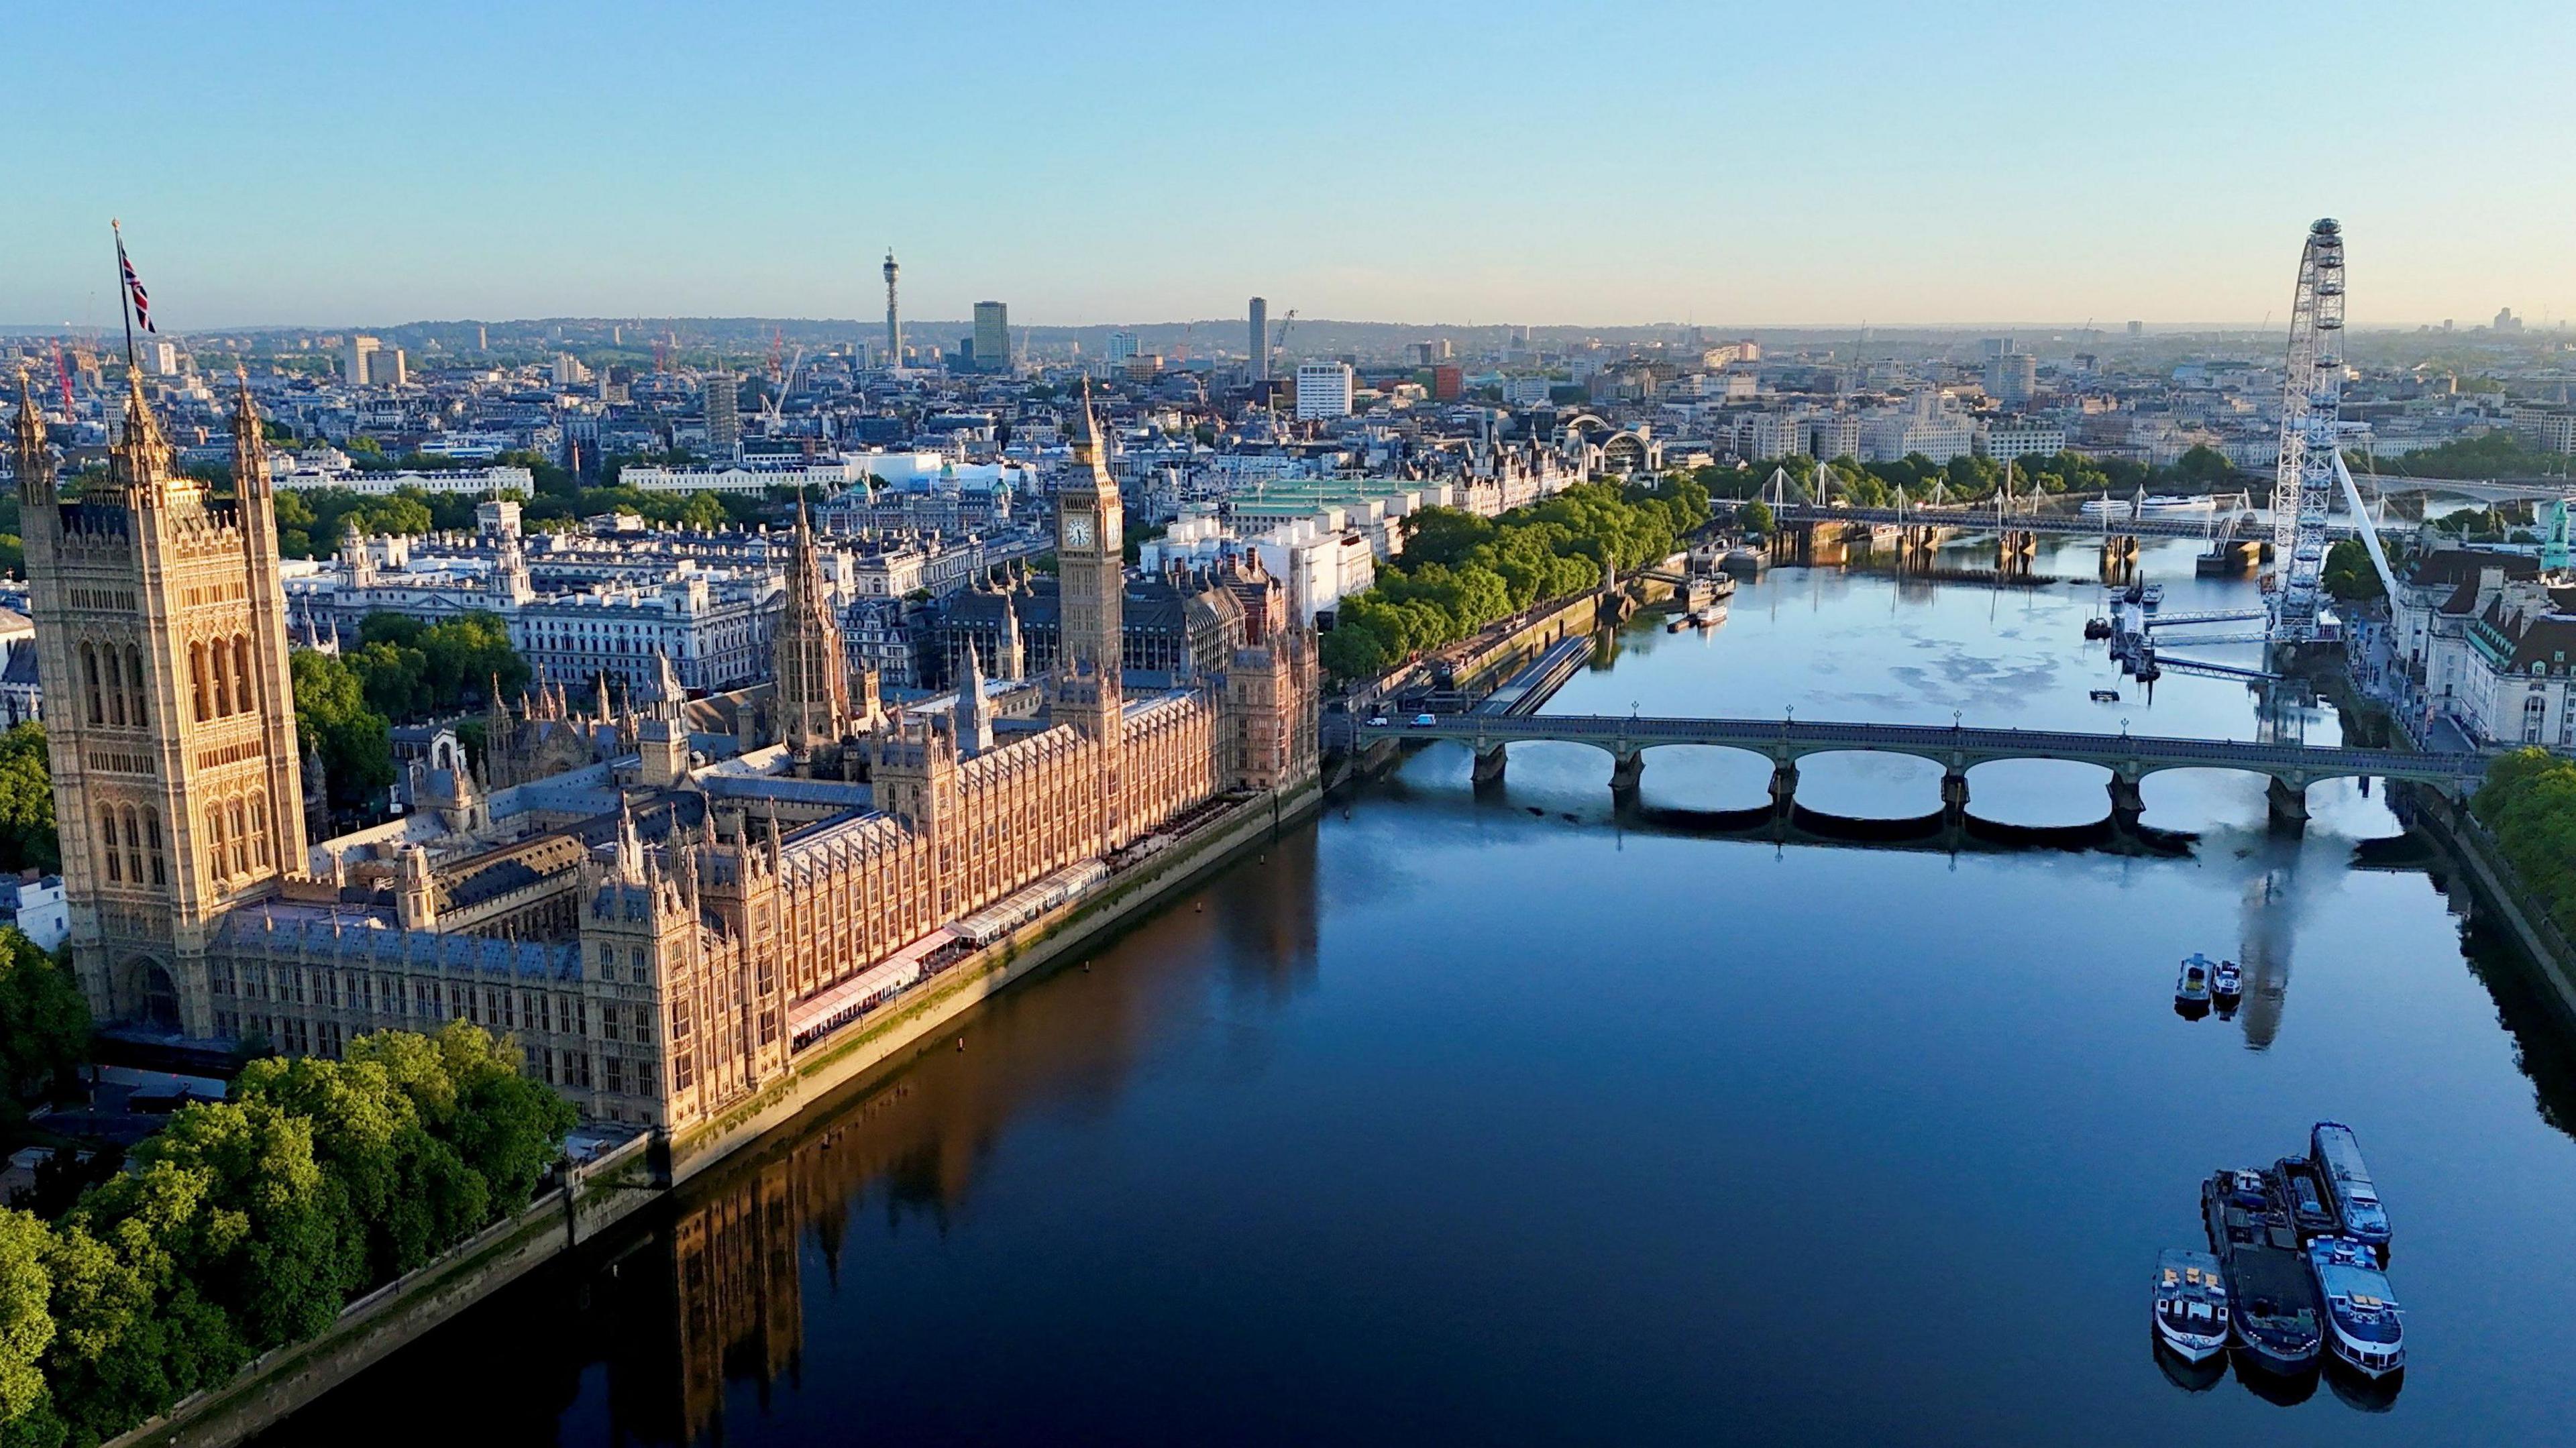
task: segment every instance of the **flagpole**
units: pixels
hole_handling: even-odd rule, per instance
[[[121,237],[121,225],[112,217],[111,224],[117,254],[119,275],[117,284],[123,322],[126,359],[130,374],[136,368],[137,363],[132,332],[131,290],[126,278],[126,259]]]

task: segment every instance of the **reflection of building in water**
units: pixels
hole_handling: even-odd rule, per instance
[[[1273,999],[1282,1000],[1314,983],[1318,955],[1317,864],[1316,837],[1311,828],[1276,839],[1255,867],[1212,885],[1207,918],[1215,921],[1229,947],[1236,979],[1259,982]]]
[[[819,1254],[816,1307],[838,1295],[845,1256],[874,1242],[865,1225],[880,1213],[888,1231],[910,1222],[942,1232],[1011,1122],[1031,1107],[1091,1112],[1122,1096],[1150,1041],[1167,1037],[1166,1014],[1198,1015],[1212,970],[1233,983],[1258,983],[1251,999],[1283,999],[1313,970],[1314,836],[1309,829],[1276,841],[1258,864],[1213,886],[1205,912],[1183,908],[1146,920],[1090,973],[1077,964],[989,1001],[971,1023],[972,1051],[925,1053],[898,1077],[831,1110],[786,1151],[702,1178],[670,1229],[667,1275],[638,1256],[630,1269],[666,1281],[675,1300],[648,1315],[671,1324],[667,1359],[646,1358],[611,1375],[619,1425],[656,1441],[677,1429],[678,1442],[721,1441],[727,1385],[770,1386],[799,1374],[807,1284],[799,1276],[799,1244],[810,1230]]]
[[[792,1160],[781,1156],[733,1176],[720,1192],[684,1210],[671,1228],[672,1271],[676,1288],[677,1387],[683,1442],[695,1443],[719,1426],[728,1379],[757,1382],[765,1405],[770,1385],[785,1375],[792,1383],[801,1366],[802,1304],[798,1264],[799,1217],[794,1205]]]
[[[2238,1017],[2249,1050],[2268,1049],[2277,1035],[2291,973],[2291,937],[2294,929],[2291,906],[2294,863],[2285,863],[2261,873],[2246,889],[2243,914],[2244,923],[2240,962],[2245,974],[2245,998]]]

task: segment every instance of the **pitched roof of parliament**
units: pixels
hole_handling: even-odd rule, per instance
[[[107,476],[65,502],[35,392],[21,375],[14,442],[77,974],[99,1020],[180,1048],[264,1042],[291,1053],[340,1054],[358,1033],[468,1019],[518,1037],[528,1067],[594,1116],[679,1128],[709,1118],[941,964],[970,954],[984,925],[1049,909],[1221,798],[1303,786],[1315,773],[1313,640],[1291,623],[1277,583],[1251,570],[1229,578],[1209,673],[1128,675],[1121,665],[1123,506],[1090,417],[1058,505],[1057,665],[1020,706],[998,707],[979,684],[953,702],[888,711],[871,672],[850,664],[801,507],[770,682],[719,700],[687,700],[675,684],[623,712],[577,712],[563,690],[513,714],[495,697],[489,755],[478,766],[448,736],[413,766],[417,811],[329,838],[316,758],[300,761],[267,457],[246,381],[234,406],[234,495],[217,497],[176,469],[139,376],[133,377]]]

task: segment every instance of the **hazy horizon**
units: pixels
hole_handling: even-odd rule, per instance
[[[2255,329],[2286,312],[2306,226],[2331,214],[2348,233],[2355,329],[2481,323],[2505,306],[2542,328],[2576,316],[2576,193],[2559,183],[2556,57],[2576,51],[2576,9],[2521,3],[2256,12],[2243,5],[1976,13],[1858,4],[1820,20],[1765,8],[1637,4],[1608,15],[1456,4],[1108,14],[996,3],[866,15],[810,4],[752,16],[634,6],[607,12],[473,0],[431,10],[340,15],[251,0],[137,20],[113,8],[42,7],[12,27],[12,87],[47,188],[10,235],[1,310],[51,330],[116,326],[109,217],[119,217],[162,322],[174,332],[399,325],[365,317],[880,316],[884,249],[901,257],[906,315],[946,319],[1000,297],[1023,326],[1121,326],[1140,316],[1235,316],[1251,294],[1305,313],[1617,328],[1725,315],[1729,330],[2055,328]],[[2059,316],[2045,325],[1949,318]]]

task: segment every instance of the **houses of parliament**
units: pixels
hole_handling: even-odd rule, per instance
[[[1231,806],[1310,787],[1317,769],[1315,648],[1277,581],[1247,558],[1211,581],[1235,600],[1222,670],[1132,671],[1121,660],[1123,509],[1087,408],[1056,506],[1062,641],[1043,678],[988,680],[978,658],[953,696],[892,706],[842,649],[816,538],[799,510],[771,679],[733,699],[688,699],[672,675],[621,718],[569,719],[560,694],[535,710],[591,747],[550,758],[547,774],[494,757],[482,772],[453,744],[411,765],[416,810],[329,840],[305,806],[268,463],[248,388],[235,406],[233,496],[218,496],[180,471],[137,380],[105,476],[62,498],[42,416],[22,378],[14,440],[75,970],[99,1022],[166,1038],[333,1056],[373,1029],[433,1030],[460,1017],[517,1039],[526,1065],[592,1117],[678,1130],[719,1116],[886,1003],[1020,923],[1061,908]],[[505,753],[513,719],[496,697],[490,750]]]

